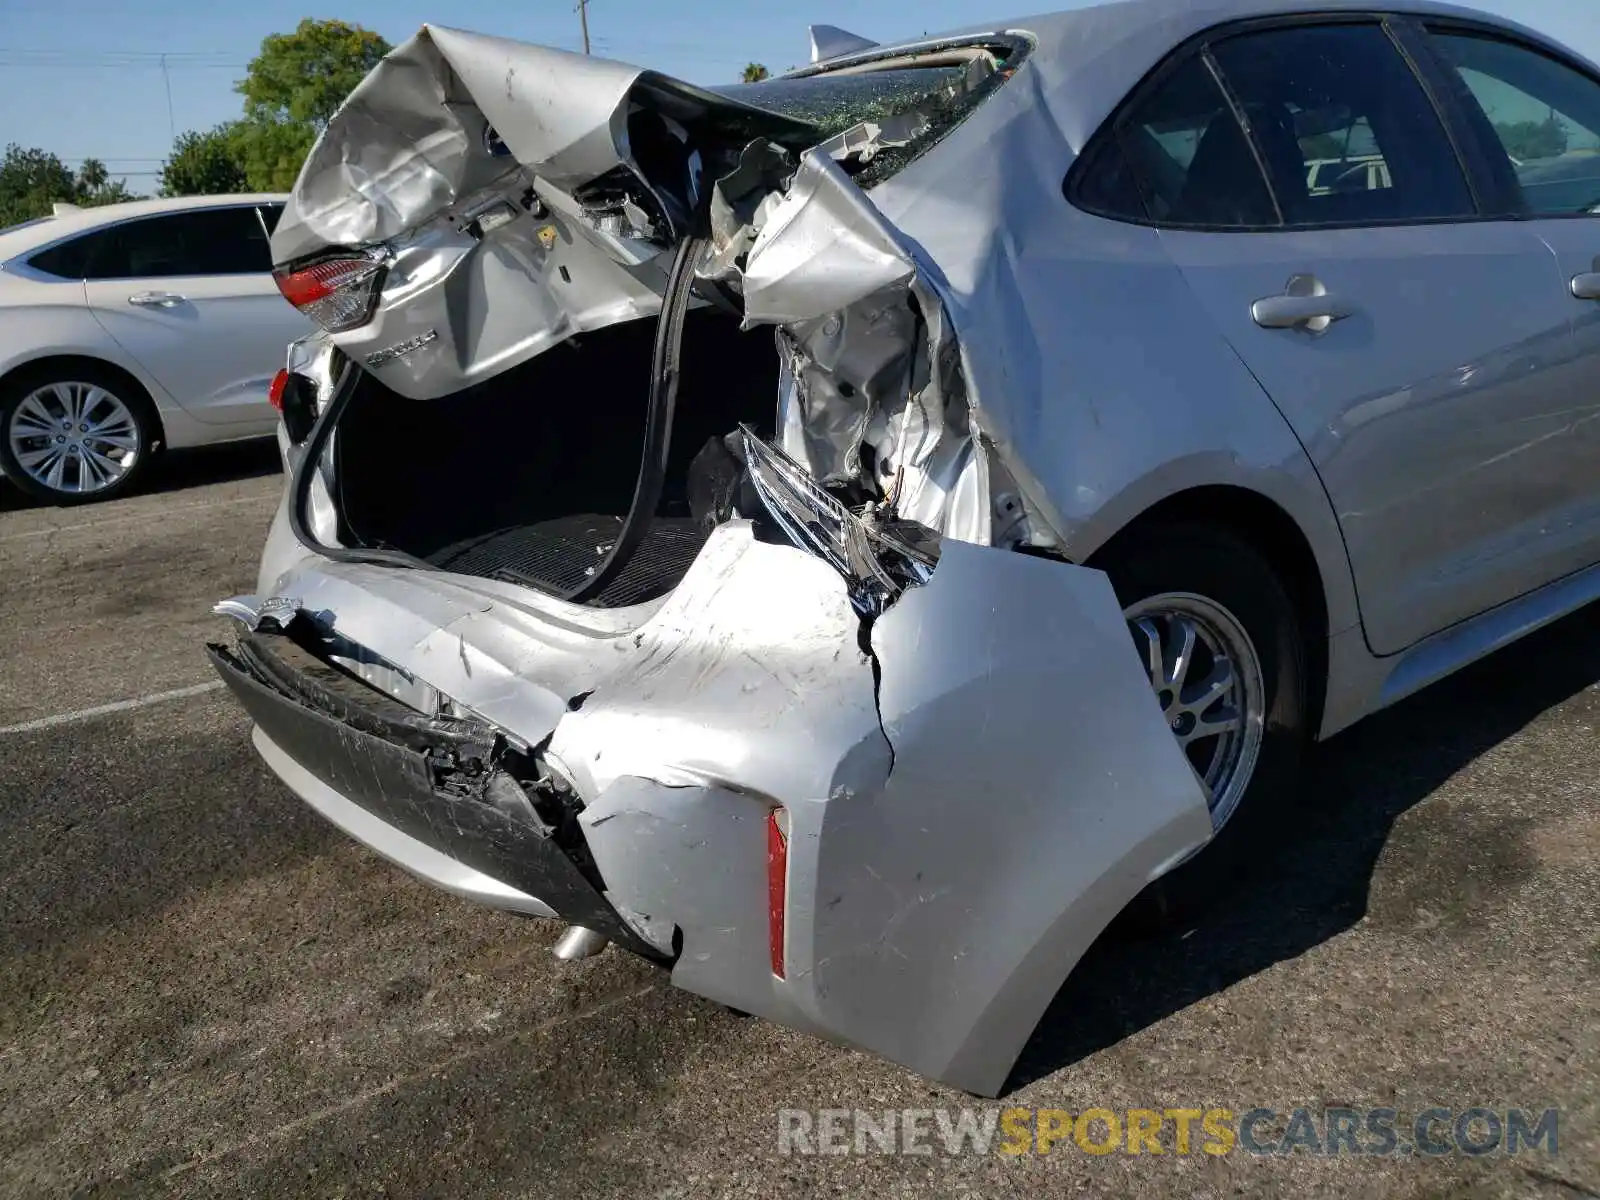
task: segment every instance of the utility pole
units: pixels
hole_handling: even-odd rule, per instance
[[[166,98],[166,102],[169,119],[169,140],[175,139],[175,123],[167,57],[163,52],[160,57],[160,67],[162,72]]]
[[[577,0],[577,10],[580,16],[583,44],[583,53],[588,56],[591,52],[586,10],[588,0]]]

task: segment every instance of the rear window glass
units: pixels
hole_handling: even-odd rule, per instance
[[[28,259],[29,265],[35,269],[50,275],[69,280],[82,280],[87,276],[89,265],[99,247],[106,239],[106,232],[102,229],[45,249]]]
[[[865,122],[881,122],[918,112],[928,119],[926,128],[906,145],[884,148],[853,177],[865,188],[890,177],[936,144],[1011,76],[1020,59],[1019,51],[995,51],[996,66],[983,57],[964,64],[898,68],[858,74],[829,73],[792,79],[780,78],[749,84],[726,85],[708,89],[732,99],[815,125],[821,142]]]

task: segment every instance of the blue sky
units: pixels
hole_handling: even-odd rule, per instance
[[[399,43],[427,20],[576,49],[580,40],[573,0],[319,0],[311,7],[302,0],[0,0],[0,140],[53,150],[74,165],[86,155],[101,158],[136,191],[154,191],[156,171],[171,145],[171,129],[206,128],[239,114],[232,86],[266,34],[290,30],[303,16],[333,17],[366,26]],[[590,29],[596,52],[650,66],[698,82],[732,81],[747,61],[760,61],[777,71],[805,61],[807,24],[833,23],[878,40],[992,20],[1008,12],[1076,6],[1074,0],[1007,3],[990,0],[922,0],[915,8],[899,0],[740,0],[590,0]],[[1600,0],[1479,0],[1572,43],[1593,58],[1600,58]],[[164,77],[158,55],[168,55]]]

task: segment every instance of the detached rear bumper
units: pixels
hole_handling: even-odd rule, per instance
[[[294,607],[445,695],[487,730],[512,737],[579,800],[558,837],[495,806],[484,778],[441,777],[425,719],[372,688],[310,704],[295,683],[215,649],[217,669],[253,715],[266,760],[306,800],[374,849],[446,888],[522,912],[547,910],[671,966],[673,982],[698,994],[871,1051],[969,1091],[994,1094],[1071,966],[1131,897],[1211,834],[1204,796],[1150,692],[1108,581],[1098,572],[947,540],[932,575],[867,622],[852,610],[841,577],[809,554],[756,540],[745,523],[720,526],[677,590],[646,619],[599,634],[450,576],[347,564],[308,565],[287,581]],[[773,970],[767,824],[775,807],[788,819],[779,958]]]
[[[602,932],[627,948],[650,958],[662,957],[621,919],[550,831],[490,802],[491,775],[476,789],[447,790],[438,786],[435,769],[424,753],[313,708],[308,695],[294,695],[279,683],[293,668],[278,660],[276,672],[256,666],[268,655],[276,660],[285,636],[249,635],[246,653],[234,654],[218,646],[207,647],[213,666],[256,723],[254,741],[269,766],[307,802],[335,825],[407,870],[451,892],[497,907],[530,915],[561,918]],[[361,712],[361,724],[378,729],[390,718],[370,708]]]

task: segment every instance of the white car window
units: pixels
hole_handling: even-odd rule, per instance
[[[87,279],[150,278],[252,274],[271,271],[267,235],[253,206],[233,208],[202,209],[128,221],[102,231],[87,267]]]

